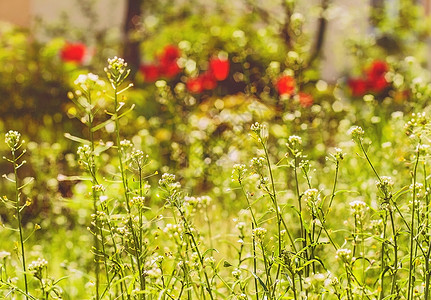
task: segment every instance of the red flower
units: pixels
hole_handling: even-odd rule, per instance
[[[161,64],[169,64],[177,60],[180,56],[180,51],[177,46],[171,45],[166,45],[163,50],[162,54],[160,55],[159,60]]]
[[[61,48],[60,55],[61,59],[65,62],[71,62],[79,64],[83,63],[86,52],[86,47],[84,44],[80,43],[66,43],[62,49]]]
[[[160,68],[159,70],[161,75],[170,78],[175,77],[180,71],[180,69],[177,63],[177,61],[180,56],[180,51],[176,46],[170,45],[166,45],[168,46],[165,46],[162,53],[159,58],[159,62]]]
[[[378,93],[379,93],[386,89],[389,85],[389,84],[384,76],[379,77],[374,79],[369,79],[368,84],[369,87],[373,92]]]
[[[305,108],[311,107],[314,101],[313,97],[310,94],[302,92],[300,92],[298,93],[299,101],[300,105]]]
[[[360,97],[364,95],[367,92],[368,88],[368,84],[367,80],[359,78],[355,79],[349,79],[348,84],[354,97]]]
[[[379,93],[383,91],[389,86],[389,82],[385,78],[386,73],[389,71],[389,67],[387,63],[381,60],[377,60],[371,63],[369,68],[365,70],[365,78],[351,79],[347,82],[350,88],[354,97],[358,97],[362,96],[368,92]]]
[[[282,95],[289,95],[289,96],[293,95],[293,94],[295,90],[295,80],[293,77],[286,75],[278,79],[276,83],[276,88],[279,94]]]
[[[207,72],[203,74],[198,77],[201,78],[203,87],[205,90],[212,90],[216,88],[217,86],[217,81],[213,73]]]
[[[230,68],[230,64],[228,60],[221,59],[217,58],[212,58],[209,63],[209,70],[217,81],[222,81],[226,79],[229,73]]]
[[[172,62],[168,63],[162,63],[159,67],[159,71],[162,76],[164,76],[168,78],[172,78],[176,76],[181,70],[177,64],[176,60]]]
[[[389,69],[389,66],[383,61],[376,60],[371,64],[370,68],[366,71],[368,86],[370,90],[376,93],[380,93],[381,92],[387,88],[389,84],[386,79],[385,76]]]
[[[140,67],[140,71],[143,76],[145,81],[149,82],[153,82],[157,80],[158,79],[160,74],[158,66],[154,64],[150,64],[148,65],[141,65]]]
[[[197,94],[202,93],[202,92],[204,89],[203,80],[201,76],[194,78],[189,78],[186,84],[187,89],[189,92]]]
[[[378,60],[377,60],[373,62],[370,67],[366,72],[367,78],[369,81],[377,79],[379,79],[385,76],[389,69],[389,67],[386,62]]]

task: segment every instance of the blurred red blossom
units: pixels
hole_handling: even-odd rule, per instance
[[[299,92],[298,95],[299,102],[302,107],[307,108],[313,105],[314,100],[311,94],[305,93],[303,92]]]
[[[200,93],[206,90],[212,90],[216,88],[219,81],[223,81],[228,77],[230,68],[230,62],[226,59],[212,58],[209,62],[209,66],[208,70],[201,74],[197,77],[191,78],[187,81],[186,85],[188,90],[192,93]]]
[[[198,94],[203,92],[204,88],[203,81],[202,77],[197,77],[193,78],[189,78],[186,84],[187,89],[189,92]]]
[[[148,64],[144,64],[140,66],[140,70],[143,76],[145,81],[149,82],[153,82],[162,77],[170,79],[174,77],[180,73],[182,69],[178,66],[177,62],[181,55],[180,49],[173,45],[166,45],[163,49],[161,54],[158,56],[156,61]]]
[[[158,66],[154,64],[149,64],[147,65],[141,65],[140,67],[140,71],[143,76],[145,81],[149,82],[153,82],[157,80],[159,78],[160,74],[159,70],[159,66]]]
[[[202,81],[203,87],[206,90],[212,90],[216,88],[217,86],[217,82],[216,78],[212,72],[206,72],[199,76],[200,77]]]
[[[376,78],[372,80],[369,80],[368,83],[369,87],[372,92],[379,93],[386,89],[389,85],[389,84],[385,77],[383,75],[382,77]]]
[[[173,45],[169,45],[165,46],[162,53],[159,58],[159,71],[160,75],[170,78],[175,77],[181,70],[177,63],[177,61],[181,54],[179,48]]]
[[[66,62],[70,62],[74,63],[81,64],[84,62],[85,55],[87,51],[87,49],[85,45],[81,43],[66,43],[63,47],[60,52],[60,56],[63,61]]]
[[[217,86],[217,81],[213,74],[212,73],[207,71],[197,77],[191,78],[189,78],[186,84],[186,86],[189,92],[199,94],[197,93],[201,93],[205,90],[212,90],[216,88]]]
[[[358,97],[362,96],[367,92],[368,88],[368,84],[366,80],[361,78],[356,78],[358,79],[350,79],[348,80],[348,84],[354,97]]]
[[[277,80],[275,87],[280,95],[287,95],[291,96],[294,94],[296,83],[295,84],[295,79],[291,76],[286,75],[281,77]]]
[[[173,45],[166,45],[163,50],[162,54],[159,56],[159,60],[161,64],[174,62],[175,61],[179,58],[181,54],[179,48]]]
[[[381,92],[388,87],[389,83],[387,81],[385,77],[386,73],[389,71],[389,67],[386,62],[378,60],[374,61],[366,72],[367,76],[367,82],[370,90],[376,93],[380,93]]]
[[[360,97],[364,95],[369,92],[376,93],[380,93],[384,91],[388,86],[389,88],[389,83],[386,78],[386,74],[389,70],[389,66],[386,62],[379,60],[375,60],[364,72],[365,77],[353,79],[348,79],[348,84],[354,97]]]
[[[389,71],[389,67],[386,62],[378,60],[374,61],[366,72],[367,75],[367,79],[377,79],[385,76],[385,74]]]
[[[209,70],[217,81],[222,81],[226,79],[229,73],[230,67],[229,61],[226,59],[212,58],[209,62]]]
[[[168,78],[172,78],[176,76],[181,70],[179,66],[177,65],[176,61],[175,61],[168,64],[163,64],[159,66],[158,70],[160,74],[161,75]]]

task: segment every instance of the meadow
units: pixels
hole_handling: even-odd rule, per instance
[[[406,0],[400,7],[399,19],[377,18],[373,24],[385,38],[392,37],[399,47],[373,36],[345,42],[354,60],[351,70],[332,83],[321,77],[322,50],[303,29],[305,21],[291,0],[287,2],[285,23],[263,26],[254,13],[228,22],[216,14],[202,20],[196,13],[180,19],[167,16],[162,27],[147,29],[140,44],[145,58],[138,67],[120,57],[120,44],[100,40],[93,50],[82,41],[72,42],[60,37],[40,42],[28,31],[9,26],[0,29],[0,95],[2,171],[0,217],[0,296],[6,299],[212,299],[409,299],[431,299],[431,264],[430,143],[431,131],[430,116],[431,76],[427,66],[422,17],[419,8]]]

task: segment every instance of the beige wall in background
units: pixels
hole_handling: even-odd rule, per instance
[[[0,21],[9,22],[21,26],[29,26],[31,22],[31,18],[30,1],[32,0],[0,0]]]
[[[37,17],[42,19],[46,24],[55,23],[59,23],[65,12],[72,26],[77,28],[90,30],[91,29],[102,30],[121,26],[125,15],[125,0],[86,0],[81,2],[94,3],[94,10],[97,15],[97,19],[93,22],[87,18],[83,17],[82,12],[79,8],[76,0],[27,0],[31,2],[31,11],[32,17]],[[89,26],[94,26],[94,28],[89,28]],[[15,0],[7,0],[11,2]]]
[[[35,17],[42,19],[45,24],[53,24],[60,23],[65,12],[72,26],[79,28],[89,29],[88,26],[94,26],[96,30],[100,30],[117,27],[121,27],[125,13],[125,0],[92,0],[94,1],[84,0],[88,3],[94,3],[95,11],[97,14],[97,22],[90,23],[89,20],[82,16],[82,12],[78,9],[77,0],[0,0],[0,22],[9,22],[21,26],[27,27],[31,25]]]

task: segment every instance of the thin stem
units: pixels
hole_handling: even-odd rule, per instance
[[[241,181],[239,181],[240,186],[245,198],[247,202],[248,208],[252,217],[252,232],[258,226],[257,223],[254,213],[252,209],[250,201],[247,194]],[[256,275],[257,269],[257,262],[255,244],[255,240],[254,235],[252,239],[253,251],[253,266],[254,274]],[[254,276],[254,280],[256,295],[256,300],[259,300],[258,282],[256,276]]]
[[[139,241],[140,249],[143,245],[143,214],[142,209],[144,209],[140,207],[139,210]],[[139,195],[142,199],[143,195],[143,182],[142,173],[142,169],[139,165]],[[143,290],[146,290],[146,283],[145,274],[142,278],[141,276],[141,288],[143,288]],[[143,300],[147,299],[146,298],[146,296],[144,293],[143,295]]]
[[[352,285],[351,280],[350,273],[347,266],[347,263],[345,263],[346,274],[347,280],[347,298],[350,300],[352,300],[353,299],[352,294]]]
[[[137,261],[140,280],[141,289],[144,290],[145,288],[145,278],[142,269],[143,267],[141,263],[141,254],[142,250],[140,245],[133,225],[133,221],[131,215],[131,210],[129,200],[129,190],[128,185],[127,176],[125,172],[122,158],[122,154],[120,142],[120,127],[117,108],[118,104],[118,87],[116,84],[114,87],[114,107],[115,111],[114,115],[115,121],[116,143],[118,152],[117,151],[119,162],[121,175],[123,186],[126,205],[128,216],[128,225],[131,231],[135,246],[136,256]],[[140,294],[140,298],[144,299],[143,294]]]
[[[205,269],[204,262],[204,260],[201,254],[197,243],[189,225],[187,221],[184,213],[181,209],[181,208],[177,206],[178,211],[179,211],[183,221],[188,234],[191,238],[192,244],[193,242],[193,247],[197,254],[204,274],[207,287],[206,289],[209,294],[211,299],[214,300],[210,283],[209,278]]]
[[[281,217],[276,194],[275,188],[274,179],[268,152],[265,144],[261,138],[261,143],[264,150],[270,176],[271,183],[272,189],[272,199],[275,207],[277,219],[278,231],[278,254],[280,257],[281,253],[282,241],[280,231],[281,233]]]
[[[417,169],[419,161],[419,151],[417,150],[415,166],[414,165],[413,178],[413,187],[412,210],[411,215],[410,238],[410,244],[409,251],[410,249],[409,264],[409,270],[408,291],[407,300],[408,300],[412,299],[413,295],[413,262],[414,234],[414,223],[415,219],[416,201],[416,189],[417,173]]]
[[[255,242],[255,238],[253,235],[252,239],[253,255],[253,267],[254,273],[256,276],[252,276],[254,277],[255,289],[256,300],[259,300],[259,295],[258,282],[256,277],[257,275],[257,261],[256,252]],[[255,226],[253,222],[252,224],[252,233],[255,228],[254,226]]]
[[[99,185],[96,177],[96,167],[94,153],[95,148],[94,141],[94,133],[92,129],[93,125],[94,117],[91,111],[91,107],[92,101],[90,92],[88,92],[87,97],[90,106],[87,114],[88,118],[88,125],[90,141],[91,153],[89,168],[90,173],[92,176],[92,185]],[[95,251],[94,258],[95,262],[96,284],[95,283],[96,295],[96,300],[100,299],[99,291],[100,279],[100,266],[98,261],[98,257],[100,250],[100,246],[98,238],[98,232],[99,230],[97,224],[97,220],[95,226],[94,238],[93,243],[94,243]],[[97,216],[97,193],[92,186],[93,210],[95,215]]]
[[[429,235],[427,239],[428,246],[428,250],[425,256],[425,285],[424,290],[425,298],[423,299],[429,299],[429,289],[431,276],[430,263],[431,248],[429,239]],[[426,203],[426,214],[425,212],[426,220],[426,231],[427,235],[429,231],[429,201],[430,201],[429,197],[429,193],[426,193],[425,199]],[[424,162],[424,183],[425,189],[428,189],[428,185],[426,167],[426,162]]]
[[[374,173],[378,179],[379,182],[381,182],[381,179],[373,165],[365,149],[364,148],[361,140],[359,140],[358,143],[361,149],[364,154],[367,161],[372,169]]]
[[[389,211],[389,215],[390,217],[392,230],[393,234],[394,246],[394,268],[392,276],[393,276],[392,280],[391,295],[394,293],[396,284],[396,277],[398,269],[398,243],[397,234],[395,226],[394,218],[393,213],[391,208]]]
[[[383,230],[381,238],[382,238],[381,249],[381,267],[380,274],[381,278],[380,289],[381,287],[380,295],[380,299],[384,299],[384,278],[385,262],[384,257],[386,241],[385,242],[386,238],[387,218],[387,211],[385,211],[385,214],[383,218],[382,217],[383,223]]]
[[[339,162],[337,159],[336,163],[336,167],[335,172],[333,185],[331,193],[331,197],[328,206],[325,216],[325,220],[326,218],[326,216],[329,212],[332,205],[333,200],[335,196],[335,192],[338,179],[339,167]]]
[[[277,220],[278,232],[278,256],[281,257],[282,244],[281,227],[282,217],[280,213],[280,209],[278,203],[275,187],[274,179],[270,161],[268,151],[263,139],[261,137],[260,141],[262,146],[264,150],[267,163],[270,176],[271,183],[272,189],[272,197],[270,193],[271,198],[275,207]],[[281,268],[281,264],[278,264],[277,270],[275,278],[275,285],[273,291],[273,298],[275,295],[276,285],[277,285],[280,272]]]
[[[429,290],[431,276],[430,263],[431,250],[431,246],[429,246],[428,249],[427,253],[425,257],[425,263],[426,269],[425,274],[425,288],[424,295],[425,295],[424,299],[429,299]]]
[[[14,149],[12,149],[12,157],[15,179],[15,194],[16,210],[19,229],[20,240],[21,252],[22,264],[24,275],[25,289],[26,299],[28,299],[28,283],[26,271],[26,267],[25,252],[23,234],[22,221],[21,210],[20,201],[19,184],[17,170],[18,169],[17,160]]]
[[[294,300],[297,300],[297,292],[295,282],[295,278],[294,273],[295,272],[291,271],[292,279],[292,290],[294,298]]]
[[[299,183],[297,171],[297,157],[295,154],[294,159],[294,173],[296,189],[297,196],[298,200],[298,205],[300,222],[300,228],[301,236],[300,236],[303,241],[302,243],[303,245],[303,249],[306,249],[307,245],[307,241],[304,227],[303,223],[302,212],[302,208],[301,197],[299,189]],[[308,261],[308,255],[307,251],[304,251],[304,259]],[[308,275],[308,268],[306,268],[307,277]]]

